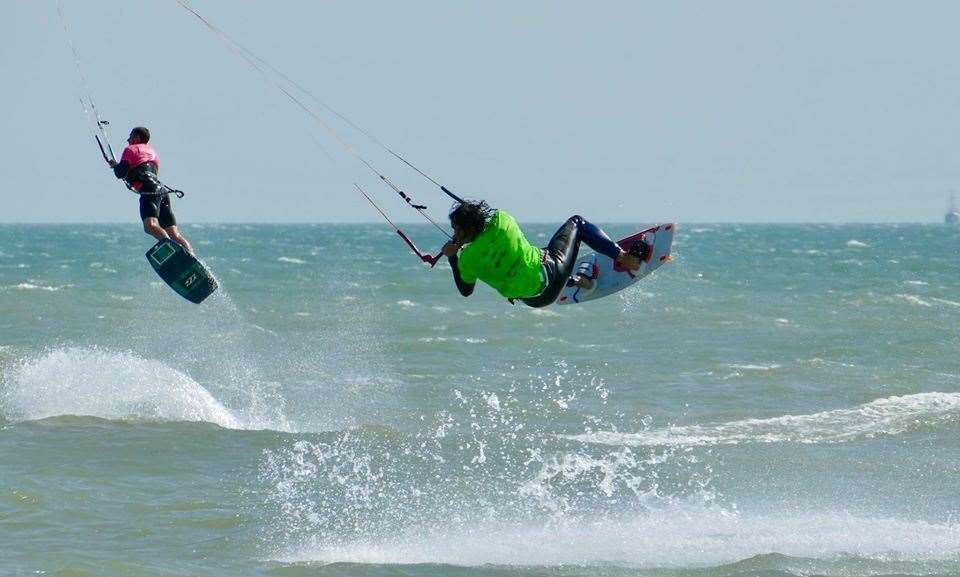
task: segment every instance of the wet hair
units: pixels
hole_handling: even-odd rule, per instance
[[[484,201],[474,201],[466,200],[455,210],[450,213],[450,220],[453,227],[462,229],[471,238],[481,233],[495,210]]]
[[[150,139],[150,133],[148,129],[139,125],[131,130],[131,136],[136,136],[140,139],[142,143],[148,143]]]

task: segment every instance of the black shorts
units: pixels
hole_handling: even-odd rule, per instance
[[[140,195],[140,216],[142,220],[149,218],[157,218],[159,222],[159,227],[165,228],[177,225],[175,217],[172,211],[170,199],[168,194],[156,196]]]

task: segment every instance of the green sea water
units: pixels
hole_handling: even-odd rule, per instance
[[[672,262],[626,292],[588,304],[535,310],[511,305],[483,286],[470,299],[459,297],[446,264],[430,270],[382,225],[186,225],[184,231],[219,279],[221,289],[199,307],[182,299],[159,281],[142,256],[152,242],[134,225],[0,225],[0,575],[116,576],[379,575],[434,576],[650,576],[960,575],[960,229],[939,225],[681,225]],[[408,228],[420,246],[439,247],[442,239],[428,227]],[[555,226],[524,226],[533,241],[543,245]],[[639,229],[632,223],[605,226],[614,237]]]

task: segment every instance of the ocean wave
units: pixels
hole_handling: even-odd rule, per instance
[[[242,428],[234,415],[199,384],[188,376],[157,361],[142,358],[128,352],[109,351],[96,348],[61,348],[46,352],[9,367],[0,379],[0,415],[9,420],[35,420],[64,415],[89,416],[118,420],[205,421],[227,428]]]
[[[712,425],[673,426],[632,433],[608,432],[595,432],[565,436],[569,439],[592,443],[633,446],[682,446],[727,445],[750,443],[835,443],[887,435],[895,435],[960,420],[960,393],[946,393],[932,392],[879,399],[852,409],[840,409],[805,415],[789,415],[765,419],[747,419]]]
[[[306,264],[306,261],[298,258],[282,256],[277,258],[278,261],[291,264]]]

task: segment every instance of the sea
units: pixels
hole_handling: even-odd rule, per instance
[[[679,223],[672,261],[626,291],[588,303],[539,309],[515,306],[482,285],[470,299],[459,296],[446,262],[429,269],[384,224],[185,224],[183,231],[219,280],[220,290],[199,306],[184,300],[160,281],[143,256],[152,243],[136,223],[105,225],[0,225],[0,576],[168,576],[661,577],[960,575],[960,228],[925,224],[772,225]],[[428,226],[403,227],[422,246],[437,249],[443,237]],[[530,240],[544,245],[556,224],[525,225]],[[645,223],[605,224],[612,236],[625,236]]]

